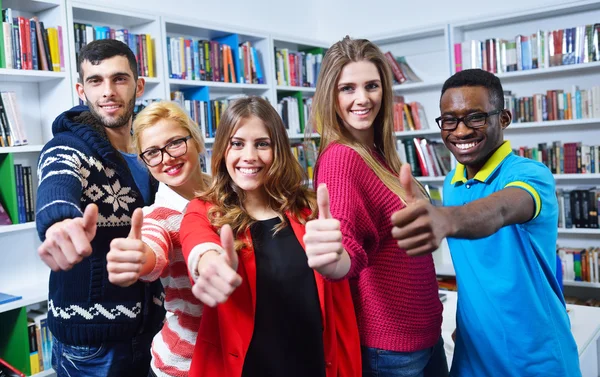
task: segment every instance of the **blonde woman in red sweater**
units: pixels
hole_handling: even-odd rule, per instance
[[[191,276],[195,282],[192,293],[205,304],[189,375],[205,377],[359,377],[361,373],[359,337],[348,282],[328,282],[308,266],[303,241],[306,221],[314,217],[316,206],[314,193],[303,186],[304,173],[292,153],[283,122],[269,102],[259,97],[250,97],[237,100],[226,109],[217,128],[212,159],[213,183],[206,193],[190,202],[181,226],[181,240]]]
[[[318,219],[308,222],[304,239],[310,266],[330,280],[348,279],[351,285],[361,340],[363,376],[445,377],[448,371],[441,335],[442,305],[438,297],[438,288],[432,256],[409,257],[404,249],[400,249],[392,236],[391,215],[405,206],[404,199],[405,192],[399,181],[400,161],[396,152],[393,131],[393,97],[391,72],[385,57],[376,45],[367,40],[345,38],[332,46],[324,57],[313,103],[313,125],[322,135],[315,175],[319,208],[323,210]]]

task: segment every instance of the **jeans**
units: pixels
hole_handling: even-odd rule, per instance
[[[150,349],[152,338],[152,333],[143,333],[127,341],[119,342],[107,342],[100,345],[86,346],[75,346],[62,343],[53,337],[52,356],[52,366],[58,377],[147,377],[149,371],[151,358]]]
[[[448,366],[444,349],[442,336],[440,337],[436,345],[433,347],[413,352],[399,352],[383,350],[374,348],[362,347],[363,377],[448,377]]]

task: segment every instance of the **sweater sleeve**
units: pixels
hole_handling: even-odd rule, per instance
[[[169,258],[170,254],[173,249],[173,245],[169,231],[165,227],[165,222],[174,220],[168,218],[168,214],[162,213],[166,211],[161,211],[161,207],[152,206],[143,208],[144,218],[142,228],[142,240],[154,253],[156,257],[156,263],[154,269],[146,275],[140,277],[140,280],[149,282],[157,280],[162,274],[165,268],[169,263]]]
[[[351,266],[346,278],[356,277],[368,264],[368,255],[364,247],[370,236],[374,233],[373,228],[364,198],[368,194],[363,191],[361,182],[364,178],[362,174],[368,167],[357,152],[346,146],[332,144],[319,158],[315,188],[321,183],[326,183],[329,192],[331,212],[333,217],[341,222],[342,241],[343,247],[350,254]]]
[[[36,225],[39,237],[43,242],[45,238],[45,233],[50,226],[65,219],[83,217],[82,207],[83,181],[89,176],[91,169],[94,169],[94,158],[87,155],[80,149],[54,137],[43,149],[40,155],[37,168],[39,181],[38,185],[36,205]],[[89,195],[95,195],[91,191]]]
[[[223,251],[220,241],[220,237],[211,224],[207,216],[209,204],[198,199],[194,199],[190,203],[183,218],[180,230],[180,238],[182,246],[182,252],[186,263],[188,267],[188,272],[193,284],[198,278],[196,267],[201,256],[207,251],[212,250]]]

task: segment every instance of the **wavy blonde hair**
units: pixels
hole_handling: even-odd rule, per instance
[[[402,164],[396,150],[395,137],[393,131],[393,106],[392,73],[385,56],[375,44],[365,39],[353,39],[346,37],[332,45],[327,51],[323,60],[313,101],[311,128],[308,133],[315,131],[319,132],[321,136],[319,155],[333,142],[348,146],[358,153],[369,167],[385,185],[389,189],[405,202],[405,189],[400,185],[399,178],[400,168]],[[389,169],[373,156],[370,146],[364,145],[353,137],[344,125],[343,121],[339,115],[338,100],[339,91],[337,86],[342,70],[348,63],[366,61],[373,63],[379,72],[383,94],[381,108],[373,123],[375,148],[381,152]]]
[[[137,114],[133,123],[133,142],[137,154],[142,153],[141,146],[141,135],[143,131],[153,126],[161,120],[170,120],[175,122],[182,128],[186,130],[190,134],[199,154],[205,153],[205,144],[199,127],[179,105],[173,102],[165,101],[160,101],[152,103]],[[207,189],[211,181],[211,177],[207,174],[201,173],[203,185],[200,190]]]
[[[230,178],[226,165],[226,156],[229,150],[231,137],[249,118],[256,117],[261,120],[267,129],[273,150],[273,162],[265,176],[264,188],[269,198],[269,207],[277,212],[281,222],[275,229],[275,233],[289,224],[285,216],[287,211],[302,224],[314,217],[316,210],[316,200],[314,192],[307,189],[303,184],[307,178],[297,159],[293,156],[285,127],[279,115],[269,102],[259,97],[249,97],[236,100],[227,107],[217,128],[211,163],[212,167],[213,182],[211,186],[200,198],[213,204],[208,213],[208,217],[212,225],[217,228],[227,224],[231,225],[236,239],[245,239],[245,233],[255,221],[244,209],[245,192]],[[236,241],[235,247],[237,251],[247,245],[247,241]]]

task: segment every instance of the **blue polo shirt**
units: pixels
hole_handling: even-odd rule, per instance
[[[457,314],[457,337],[450,376],[471,377],[500,376],[505,377],[550,376],[563,377],[580,376],[578,353],[572,334],[563,296],[556,277],[556,250],[558,210],[554,180],[550,171],[541,163],[513,155],[509,141],[504,141],[473,179],[467,180],[465,167],[460,164],[449,174],[444,183],[444,206],[460,206],[485,197],[509,187],[518,187],[528,192],[534,200],[535,212],[532,219],[525,223],[503,227],[493,235],[475,240],[447,238],[457,278],[458,295]]]

